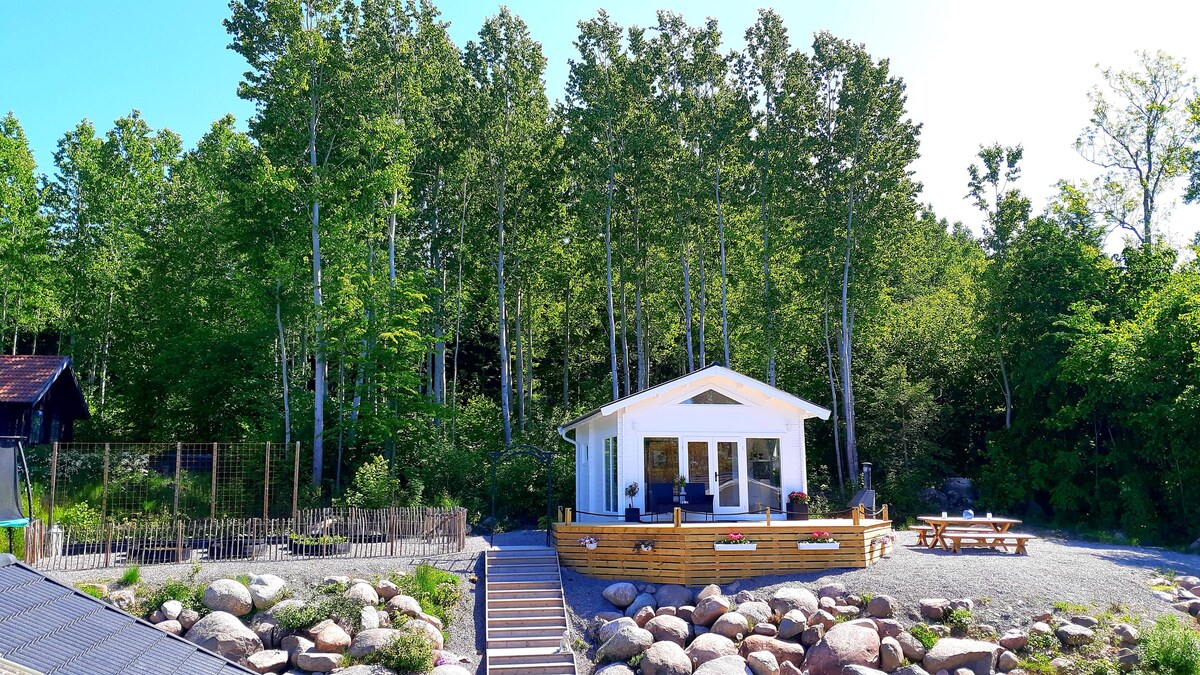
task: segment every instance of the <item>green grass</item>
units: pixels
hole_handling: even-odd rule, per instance
[[[1185,625],[1175,616],[1169,615],[1161,618],[1151,627],[1142,633],[1139,649],[1141,660],[1138,674],[1151,675],[1200,675],[1200,635],[1195,628]]]
[[[180,602],[184,608],[193,610],[203,615],[209,612],[202,604],[204,586],[199,584],[194,585],[177,579],[169,579],[161,586],[154,590],[139,602],[137,614],[147,615],[160,608],[163,603],[169,600],[175,600]]]
[[[140,569],[136,564],[127,568],[123,573],[119,580],[122,586],[126,587],[136,585],[141,580]]]
[[[1069,614],[1082,614],[1089,611],[1089,607],[1082,604],[1063,601],[1057,601],[1052,603],[1052,607],[1057,611]]]
[[[99,599],[104,599],[104,593],[100,588],[93,584],[81,584],[78,588],[80,591],[92,597]]]
[[[252,577],[248,574],[240,574],[234,578],[240,583],[245,586],[249,587]]]

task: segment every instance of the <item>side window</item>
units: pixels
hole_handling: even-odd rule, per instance
[[[617,511],[620,494],[617,487],[618,465],[618,456],[617,437],[604,438],[605,489],[605,510],[611,512]]]
[[[43,412],[40,410],[33,410],[31,413],[29,437],[29,443],[32,445],[41,443],[42,432]]]

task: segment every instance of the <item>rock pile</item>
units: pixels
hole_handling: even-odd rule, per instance
[[[1154,595],[1161,600],[1171,603],[1172,607],[1179,611],[1195,617],[1200,617],[1200,577],[1192,576],[1178,576],[1173,579],[1158,578],[1151,579],[1149,583],[1153,590]]]
[[[334,583],[345,586],[344,596],[361,607],[361,628],[329,617],[305,629],[284,629],[275,617],[284,608],[305,606],[304,600],[290,598],[286,582],[277,576],[266,574],[251,577],[248,585],[233,579],[216,579],[204,589],[201,604],[209,612],[203,615],[175,600],[166,601],[147,618],[157,627],[219,654],[258,673],[369,673],[373,675],[394,675],[391,670],[378,666],[356,666],[340,670],[345,658],[361,659],[384,647],[402,633],[415,633],[424,638],[434,652],[434,674],[439,675],[468,675],[468,671],[459,664],[467,660],[443,649],[442,622],[435,616],[425,613],[416,599],[401,594],[390,580],[373,584],[367,580],[332,577],[323,580],[322,586]],[[132,591],[118,591],[105,598],[114,604],[133,607]]]
[[[1112,644],[1105,647],[1114,661],[1129,670],[1136,661],[1137,630],[1123,623],[1103,628],[1095,618],[1083,615],[1063,616],[1047,610],[1030,617],[1030,625],[999,632],[995,627],[979,625],[963,629],[961,622],[975,606],[971,599],[930,598],[919,601],[920,622],[905,624],[896,599],[885,595],[867,597],[850,594],[842,584],[828,584],[814,591],[798,585],[782,587],[766,598],[745,590],[734,594],[713,584],[694,593],[681,586],[615,582],[602,592],[615,609],[596,615],[593,633],[601,674],[612,675],[746,675],[991,675],[995,672],[1021,674],[1020,662],[1033,634],[1042,646],[1049,640],[1069,656],[1099,639],[1101,627]],[[1055,665],[1065,672],[1072,662],[1065,656]]]

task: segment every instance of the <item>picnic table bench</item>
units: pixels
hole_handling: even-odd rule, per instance
[[[955,554],[960,553],[963,547],[979,547],[997,549],[1005,549],[1010,546],[1015,546],[1015,554],[1027,554],[1026,541],[1037,538],[1033,535],[1024,533],[1006,532],[999,533],[980,529],[971,530],[960,529],[945,532],[942,536],[943,540],[950,543],[951,549]]]
[[[1025,542],[1036,537],[1026,534],[1009,532],[1010,527],[1015,524],[1021,524],[1020,520],[1000,517],[968,518],[953,516],[921,516],[920,520],[925,521],[929,525],[919,525],[912,528],[918,534],[919,544],[931,548],[939,546],[945,550],[952,550],[956,553],[960,553],[963,546],[1006,549],[1010,546],[1015,547],[1017,553],[1026,553]]]

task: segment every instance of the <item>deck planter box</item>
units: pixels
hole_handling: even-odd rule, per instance
[[[625,522],[632,523],[639,523],[641,518],[641,512],[639,507],[630,507],[625,509]]]
[[[726,544],[714,543],[714,549],[720,551],[754,551],[757,547],[757,543]]]
[[[840,546],[840,542],[797,542],[797,548],[800,550],[837,550]]]
[[[348,554],[352,546],[349,541],[341,542],[317,543],[302,543],[295,541],[289,541],[288,545],[288,549],[292,554],[304,556],[319,557]]]
[[[787,520],[809,520],[809,504],[801,502],[791,502],[789,501],[787,505]]]

